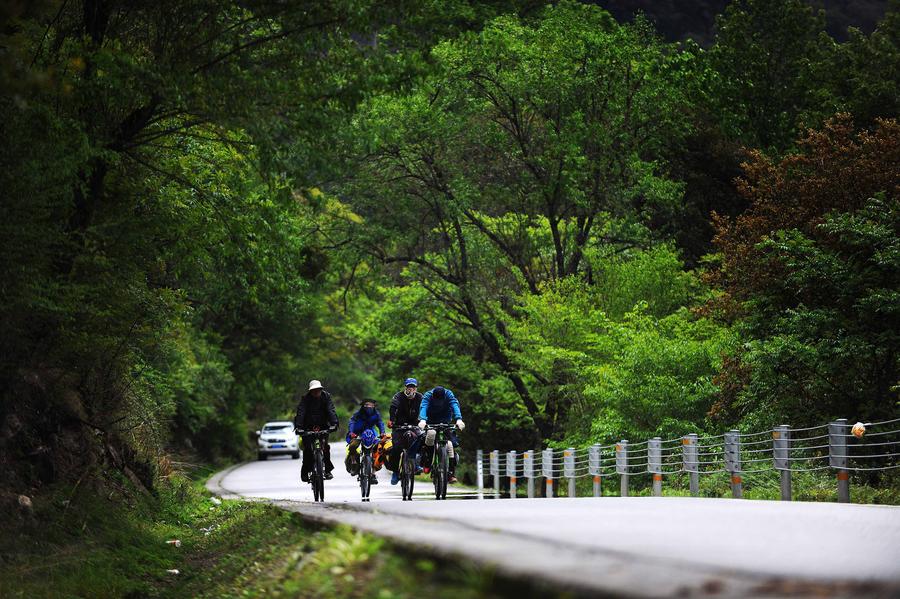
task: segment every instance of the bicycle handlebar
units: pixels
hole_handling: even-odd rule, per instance
[[[295,434],[302,436],[311,436],[315,437],[316,436],[327,437],[334,430],[328,429],[320,431],[306,431],[299,429],[295,429]]]
[[[392,428],[392,431],[401,431],[418,430],[418,426],[416,425],[399,425]]]
[[[429,430],[443,431],[452,430],[458,430],[455,424],[426,424],[426,431]]]

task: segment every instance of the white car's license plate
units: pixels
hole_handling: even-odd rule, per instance
[[[275,445],[271,445],[271,448],[284,448],[287,446],[283,444],[277,444]]]

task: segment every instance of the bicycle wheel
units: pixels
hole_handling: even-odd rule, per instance
[[[435,496],[436,500],[442,500],[443,479],[444,473],[440,467],[441,461],[441,449],[435,446],[432,461],[432,479],[434,486]]]
[[[404,459],[404,470],[403,474],[405,486],[405,496],[407,500],[412,500],[415,478],[416,465],[414,460],[408,453],[404,452],[403,461]]]
[[[314,500],[320,502],[324,502],[324,457],[321,449],[317,449],[316,453],[314,481],[313,483],[314,491]]]
[[[400,471],[400,475],[402,490],[402,497],[404,501],[411,499],[413,474],[411,460],[408,455],[407,450],[402,451],[398,465]]]
[[[447,490],[449,475],[449,461],[447,444],[445,442],[440,451],[440,458],[439,467],[442,475],[441,480],[440,499],[446,499]]]
[[[405,449],[401,453],[400,459],[398,465],[401,485],[402,499],[406,502],[408,495],[409,482],[407,476],[407,454]]]
[[[372,472],[372,458],[371,453],[368,452],[364,451],[361,461],[359,478],[362,498],[362,501],[369,501],[371,482],[370,484],[370,479]]]

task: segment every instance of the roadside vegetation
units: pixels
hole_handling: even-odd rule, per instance
[[[216,2],[212,1],[37,0],[0,5],[0,338],[0,509],[26,518],[26,529],[4,551],[4,584],[38,590],[46,570],[31,562],[46,548],[59,558],[44,566],[63,587],[113,595],[150,593],[193,583],[191,569],[171,580],[158,572],[177,555],[158,541],[179,531],[196,549],[217,537],[194,539],[186,523],[261,526],[260,518],[289,522],[260,506],[208,506],[188,484],[170,480],[178,454],[208,465],[251,457],[259,424],[292,415],[295,394],[309,379],[322,379],[345,415],[362,398],[375,397],[383,410],[405,376],[450,387],[461,400],[466,424],[462,450],[582,446],[619,440],[819,425],[835,418],[875,422],[900,418],[900,0],[892,0],[860,31],[828,0],[830,19],[806,0],[733,0],[704,28],[673,31],[673,25],[587,3],[523,0],[384,3],[373,0]],[[888,472],[854,475],[855,499],[896,503],[898,478]],[[802,498],[830,499],[826,478],[809,477]],[[45,543],[91,557],[83,569]],[[176,511],[171,493],[182,493],[193,514]],[[688,3],[713,14],[721,2]],[[769,496],[765,479],[747,493]],[[720,494],[719,482],[710,480],[704,494]]]
[[[158,485],[158,494],[152,498],[136,491],[123,480],[101,495],[86,489],[60,488],[40,497],[26,521],[6,522],[0,545],[0,595],[10,598],[27,597],[53,598],[186,597],[332,597],[402,599],[426,596],[440,598],[564,597],[569,596],[498,577],[491,570],[471,563],[439,559],[423,551],[416,539],[401,547],[345,527],[325,528],[307,523],[299,516],[264,503],[212,499],[199,482],[177,475]]]

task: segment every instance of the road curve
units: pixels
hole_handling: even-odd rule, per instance
[[[665,498],[570,498],[463,501],[399,501],[399,488],[390,486],[384,470],[368,504],[360,503],[357,483],[338,464],[335,480],[326,483],[326,504],[312,504],[309,486],[299,483],[299,462],[288,459],[244,464],[216,474],[207,484],[211,491],[223,496],[265,499],[318,521],[346,524],[409,544],[415,538],[434,553],[490,564],[506,575],[527,578],[582,592],[622,596],[755,596],[900,597],[900,507],[720,499]],[[423,480],[416,488],[425,499],[431,487]],[[456,489],[462,497],[471,497],[471,490]]]

